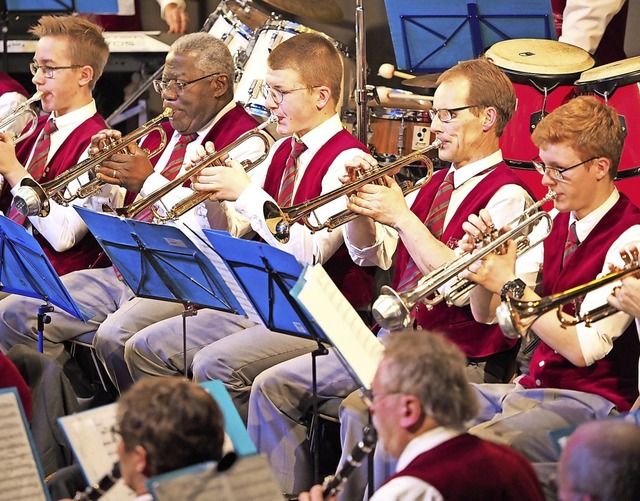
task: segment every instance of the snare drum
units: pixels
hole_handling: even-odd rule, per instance
[[[248,58],[248,47],[259,27],[263,25],[268,19],[269,15],[250,5],[250,1],[245,3],[244,7],[233,0],[222,0],[215,11],[210,16],[210,20],[214,20],[209,33],[223,41],[229,49],[233,57],[236,71],[235,79],[236,85],[240,78],[242,70]]]
[[[268,117],[270,113],[265,104],[265,100],[261,92],[261,87],[264,82],[267,69],[267,59],[270,52],[281,43],[298,34],[305,33],[320,33],[312,29],[297,23],[278,19],[270,19],[259,30],[249,58],[244,68],[243,73],[234,93],[235,100],[243,104],[252,115],[262,118]],[[338,42],[327,36],[337,48],[342,57],[344,72],[341,103],[345,103],[355,88],[355,59],[351,57],[345,47]],[[338,108],[339,113],[344,106],[344,104]]]
[[[375,158],[382,164],[393,162],[400,157],[405,156],[413,151],[427,146],[432,142],[433,136],[430,129],[430,118],[426,111],[386,108],[371,108],[369,115],[369,124],[370,128],[369,141],[369,146]]]
[[[603,65],[583,72],[575,85],[576,93],[595,95],[614,108],[620,117],[626,136],[620,163],[619,170],[640,166],[640,116],[638,112],[640,105],[640,56],[631,58]]]
[[[486,51],[486,56],[505,72],[514,85],[517,101],[516,112],[505,129],[499,142],[505,159],[529,161],[538,155],[538,150],[531,141],[530,135],[543,117],[575,96],[573,84],[580,74],[594,65],[594,61],[588,52],[575,46],[552,40],[538,39],[514,39],[497,42]]]

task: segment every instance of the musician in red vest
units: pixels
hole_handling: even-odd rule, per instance
[[[0,121],[20,105],[26,101],[29,96],[27,92],[22,85],[5,72],[0,71]],[[4,131],[11,131],[18,137],[25,127],[33,118],[25,114],[18,118],[5,128]]]
[[[438,152],[440,159],[451,163],[451,167],[437,172],[426,186],[404,198],[401,188],[390,178],[386,178],[386,186],[369,184],[350,197],[349,209],[363,215],[345,226],[346,241],[354,261],[363,266],[377,265],[388,269],[395,257],[393,288],[401,293],[416,287],[419,279],[454,259],[458,240],[465,234],[461,226],[468,216],[483,208],[487,209],[500,227],[520,216],[532,201],[521,179],[504,164],[498,141],[515,108],[515,93],[511,83],[504,73],[485,58],[462,62],[443,73],[439,79],[433,102],[431,132],[443,143]],[[444,300],[430,309],[419,303],[412,313],[414,327],[440,332],[460,347],[467,357],[469,380],[476,382],[507,383],[515,371],[516,341],[505,338],[497,325],[483,325],[474,320],[466,294],[449,307]],[[343,402],[340,411],[343,442],[343,460],[360,438],[362,429],[368,420],[366,409],[356,393]],[[364,464],[350,479],[343,494],[344,499],[361,498],[367,481],[367,470]],[[378,451],[376,455],[376,484],[383,480],[393,464]],[[353,160],[352,165],[368,168],[376,163],[372,157],[360,157]],[[450,282],[440,287],[440,293],[446,293],[450,287]]]
[[[533,468],[525,458],[507,446],[494,444],[465,433],[465,423],[476,415],[478,405],[466,374],[464,354],[452,343],[439,335],[426,331],[416,331],[407,329],[392,333],[384,338],[385,351],[371,384],[371,390],[366,392],[373,423],[378,435],[378,445],[398,460],[396,472],[370,499],[374,501],[415,500],[484,500],[489,501],[544,500],[542,490]],[[311,496],[307,493],[300,494],[299,501],[322,500],[322,486],[316,486]]]
[[[106,127],[103,118],[97,113],[92,91],[105,66],[109,51],[100,28],[88,21],[71,16],[56,17],[44,16],[30,32],[39,39],[31,68],[36,89],[43,92],[42,109],[49,114],[40,117],[37,128],[31,136],[15,146],[7,134],[0,134],[0,172],[5,181],[0,197],[0,207],[6,216],[28,228],[36,237],[58,273],[62,274],[93,265],[101,249],[73,207],[68,207],[52,202],[50,214],[45,218],[34,216],[25,219],[10,204],[23,179],[30,178],[42,183],[53,179],[85,158],[91,135]],[[93,197],[75,202],[99,210],[105,204],[112,205],[118,191],[117,186]],[[68,188],[73,192],[75,183]]]
[[[101,164],[98,175],[105,182],[128,189],[127,203],[138,193],[145,196],[166,184],[186,169],[190,153],[203,140],[214,140],[221,148],[231,143],[243,133],[256,127],[258,122],[233,100],[232,84],[234,71],[232,56],[224,43],[206,32],[184,35],[171,46],[161,80],[156,81],[155,88],[162,94],[164,107],[174,110],[170,123],[164,125],[168,140],[162,152],[150,160],[139,147],[131,144],[131,154],[116,153]],[[84,270],[66,275],[61,279],[77,303],[94,314],[86,323],[62,311],[55,311],[46,330],[46,348],[63,347],[61,342],[88,333],[95,333],[94,345],[116,387],[121,391],[132,383],[124,360],[124,342],[133,334],[150,324],[182,312],[183,305],[136,297],[112,267]],[[0,312],[0,339],[10,346],[16,343],[35,343],[37,301],[27,298],[12,298]],[[196,230],[209,227],[206,207],[198,206],[183,216],[180,222]],[[233,149],[230,153],[254,160],[263,152],[259,141]],[[167,208],[194,192],[188,187],[178,186],[162,200]],[[106,137],[119,137],[119,131],[103,130],[93,136],[94,148]],[[159,143],[159,134],[152,132],[140,146],[153,150]],[[150,211],[145,211],[138,219],[149,221]]]
[[[624,133],[615,111],[593,97],[583,96],[573,100],[555,110],[540,123],[531,137],[540,150],[535,166],[543,176],[542,183],[557,194],[551,232],[544,242],[516,260],[515,244],[511,243],[504,255],[492,254],[469,267],[468,277],[482,285],[472,291],[472,309],[478,321],[493,322],[498,303],[510,296],[514,300],[536,301],[543,297],[563,292],[595,279],[598,274],[610,272],[608,262],[620,267],[624,264],[619,251],[640,240],[640,211],[613,184],[623,144]],[[572,426],[589,420],[602,418],[615,411],[628,411],[638,396],[638,362],[640,347],[636,325],[631,314],[617,313],[593,322],[569,323],[576,313],[584,314],[606,304],[612,288],[606,285],[585,295],[583,300],[562,305],[562,311],[535,312],[530,330],[536,337],[533,345],[525,349],[533,353],[525,373],[510,385],[475,385],[482,407],[479,422],[469,432],[488,439],[513,444],[535,463],[557,461],[557,452],[547,435],[550,429]],[[464,226],[468,236],[462,245],[470,250],[474,238],[491,223],[491,216],[482,211],[479,216],[471,216]],[[532,239],[547,231],[546,224],[539,224],[531,234]]]

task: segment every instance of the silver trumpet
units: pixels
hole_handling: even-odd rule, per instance
[[[36,91],[33,96],[26,100],[0,119],[0,131],[5,129],[18,119],[24,115],[30,115],[31,119],[29,123],[29,128],[25,130],[19,135],[12,131],[8,132],[11,136],[14,143],[17,143],[29,137],[34,131],[37,125],[38,119],[38,113],[30,106],[34,103],[40,100],[44,93],[40,91]]]
[[[458,299],[477,285],[469,279],[459,278],[446,294],[438,292],[439,288],[456,277],[473,263],[491,253],[501,251],[510,239],[517,242],[519,256],[543,241],[551,232],[552,220],[548,213],[538,209],[543,205],[556,197],[556,193],[550,190],[545,197],[528,208],[524,213],[502,227],[510,229],[500,230],[493,227],[481,238],[482,246],[474,252],[463,254],[449,261],[422,278],[415,287],[399,293],[388,286],[382,286],[381,294],[373,304],[372,313],[375,320],[381,327],[390,330],[396,330],[408,326],[411,321],[410,313],[418,303],[423,302],[429,310],[444,300],[450,306]],[[543,219],[547,220],[547,232],[535,241],[529,241],[528,234]]]

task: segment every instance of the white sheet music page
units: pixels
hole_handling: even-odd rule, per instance
[[[370,330],[327,274],[323,267],[319,264],[312,267],[306,267],[295,289],[292,293],[313,317],[332,344],[347,368],[357,381],[365,388],[369,388],[384,351],[383,345]]]
[[[0,395],[0,500],[12,501],[21,499],[34,501],[47,500],[43,479],[27,431],[27,425],[19,406],[17,393],[13,391],[2,391]]]

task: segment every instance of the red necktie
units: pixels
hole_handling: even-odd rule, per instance
[[[183,165],[187,145],[197,138],[197,134],[191,134],[189,135],[182,135],[178,140],[165,167],[161,172],[162,175],[170,181],[176,178],[176,177]],[[134,219],[138,221],[148,222],[152,222],[154,217],[150,208],[147,208],[137,215]]]
[[[34,180],[40,181],[45,173],[50,146],[50,136],[53,132],[57,131],[57,127],[53,119],[48,119],[44,126],[43,132],[37,141],[33,155],[28,165],[27,170]],[[19,213],[13,205],[9,210],[8,217],[18,224],[23,225],[26,219],[26,217]]]
[[[577,236],[576,227],[576,221],[573,221],[570,226],[564,248],[562,266],[564,267],[568,259],[579,246],[580,242]]]
[[[292,150],[286,162],[284,174],[278,199],[278,205],[282,207],[291,205],[293,198],[293,193],[297,169],[297,159],[307,148],[303,142],[292,137]]]
[[[452,192],[454,188],[453,183],[453,177],[455,170],[448,173],[438,189],[433,201],[428,215],[425,221],[426,226],[435,238],[439,239],[442,236],[445,216]],[[422,273],[416,264],[410,257],[397,289],[398,293],[415,287],[422,276]]]

